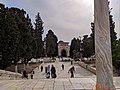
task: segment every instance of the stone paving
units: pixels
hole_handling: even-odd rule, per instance
[[[72,66],[70,62],[61,62],[57,61],[54,63],[44,63],[42,64],[43,66],[44,67],[48,66],[49,64],[50,66],[53,65],[56,67],[57,74],[57,78],[69,78],[70,77],[70,73],[69,75],[68,71],[73,65],[75,68],[75,78],[86,77],[94,77],[96,76],[92,73],[81,67],[77,64],[74,63]],[[43,68],[43,72],[40,71],[40,65],[38,70],[38,68],[37,67],[34,71],[36,72],[34,76],[34,79],[42,78],[40,79],[46,78],[45,75],[45,71]],[[64,64],[65,68],[66,69],[62,70],[61,65]]]
[[[49,65],[53,65],[52,64],[56,67],[57,73],[57,78],[53,79],[52,78],[48,79],[46,79],[44,71],[42,72],[40,71],[40,67],[35,69],[34,79],[29,79],[13,80],[0,80],[0,90],[92,90],[95,85],[96,81],[96,76],[90,72],[81,67],[76,64],[74,64],[76,72],[75,70],[75,78],[70,78],[70,74],[68,72],[69,68],[73,66],[74,65],[70,65],[70,62],[59,62],[58,61],[54,63],[48,63],[42,64],[44,67]],[[119,90],[120,90],[120,78],[118,77],[114,77],[114,81],[116,89]],[[61,68],[61,64],[64,63],[65,67],[65,70],[62,70]]]

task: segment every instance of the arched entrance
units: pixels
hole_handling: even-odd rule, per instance
[[[58,56],[59,56],[62,57],[60,56],[65,57],[69,57],[69,55],[70,47],[68,42],[59,41],[58,44]]]
[[[61,56],[63,57],[67,57],[67,52],[63,49],[61,52]]]

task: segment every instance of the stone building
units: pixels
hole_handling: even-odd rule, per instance
[[[58,54],[61,58],[61,56],[64,57],[69,57],[70,53],[69,55],[70,49],[69,42],[67,42],[59,41],[58,44]]]

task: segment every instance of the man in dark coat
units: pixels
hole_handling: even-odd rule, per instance
[[[64,64],[62,64],[61,68],[62,66],[62,70],[64,70]]]
[[[51,69],[51,76],[52,78],[56,78],[56,70],[54,66],[52,64]]]
[[[43,70],[43,66],[41,64],[41,73]]]
[[[74,66],[70,68],[68,72],[69,73],[70,71],[71,75],[71,78],[75,77],[74,76],[75,69]]]
[[[23,78],[27,78],[28,80],[28,76],[26,70],[24,70],[23,73]]]

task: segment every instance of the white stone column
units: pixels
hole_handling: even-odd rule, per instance
[[[115,90],[113,83],[113,73],[112,60],[111,47],[110,30],[109,19],[109,15],[108,0],[94,0],[94,15],[95,19],[94,17],[95,23],[95,46],[96,62],[96,73],[97,79],[96,86],[96,90]]]

